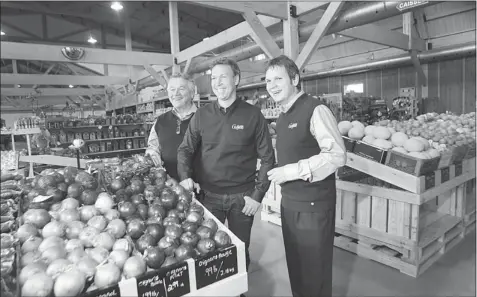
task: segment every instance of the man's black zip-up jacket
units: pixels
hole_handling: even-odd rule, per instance
[[[271,138],[266,121],[259,108],[237,99],[227,110],[219,106],[218,102],[208,104],[200,108],[192,118],[183,140],[178,150],[178,174],[181,181],[191,177],[193,172],[202,189],[218,194],[230,194],[245,193],[255,200],[261,202],[270,185],[267,172],[274,167],[275,159]],[[195,154],[200,154],[199,168],[192,168],[193,161]],[[256,176],[257,159],[262,160],[258,176]]]

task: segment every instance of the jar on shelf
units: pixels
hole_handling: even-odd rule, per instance
[[[112,141],[107,141],[106,144],[106,151],[112,151],[114,149]]]
[[[129,139],[128,141],[127,139],[126,145],[126,149],[132,149],[133,147],[131,139]]]
[[[100,151],[102,152],[106,151],[106,143],[104,142],[100,142]]]

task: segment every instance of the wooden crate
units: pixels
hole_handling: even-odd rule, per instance
[[[387,154],[385,165],[407,173],[416,176],[421,176],[430,173],[434,172],[438,168],[440,157],[438,157],[431,159],[420,159],[391,150]]]
[[[417,194],[399,190],[343,181],[337,181],[336,233],[354,239],[350,241],[345,238],[335,238],[335,245],[365,257],[395,268],[406,274],[415,277],[420,275],[443,255],[447,251],[458,243],[464,236],[466,232],[464,222],[467,204],[466,199],[466,184],[462,183],[453,188],[443,188],[443,192],[433,196],[433,198]]]

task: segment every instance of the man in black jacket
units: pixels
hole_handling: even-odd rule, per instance
[[[247,269],[250,262],[248,250],[253,219],[270,184],[267,177],[267,172],[273,168],[275,161],[271,138],[266,121],[260,109],[236,98],[236,88],[240,79],[240,71],[238,66],[234,61],[227,59],[221,59],[216,62],[211,70],[211,84],[213,91],[217,97],[217,101],[201,107],[191,120],[183,141],[178,150],[178,172],[182,186],[190,190],[199,185],[205,192],[203,205],[223,223],[227,218],[229,228],[235,235],[245,243]],[[197,180],[192,180],[192,158],[197,151],[200,158],[199,165],[197,169]],[[261,159],[261,166],[257,177],[256,176],[257,159]]]
[[[281,222],[288,269],[293,297],[311,296],[324,297],[332,297],[332,267],[336,196],[335,171],[346,164],[346,150],[335,119],[330,109],[312,97],[300,90],[300,82],[299,69],[293,61],[284,55],[270,60],[266,73],[266,87],[273,100],[279,104],[282,111],[276,124],[277,139],[276,143],[278,166],[268,172],[270,180],[281,186]]]

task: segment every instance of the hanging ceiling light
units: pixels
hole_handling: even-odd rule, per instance
[[[74,88],[74,86],[70,84],[69,87],[70,88]]]
[[[3,36],[7,34],[3,31],[0,31],[0,35]]]
[[[121,3],[119,2],[113,2],[110,7],[112,7],[110,8],[116,11],[119,11],[123,9],[123,7]]]
[[[94,37],[90,35],[89,39],[86,41],[92,44],[95,44],[97,41]]]

